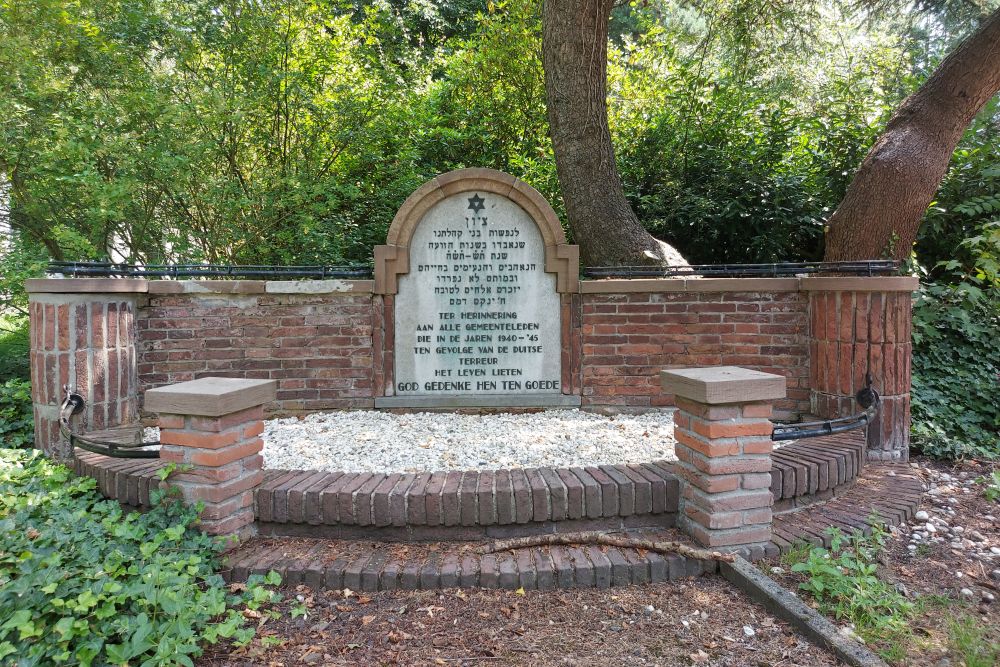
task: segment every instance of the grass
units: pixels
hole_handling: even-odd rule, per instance
[[[949,647],[952,652],[960,656],[965,667],[995,667],[1000,659],[1000,641],[994,636],[990,636],[979,620],[969,615],[963,614],[953,616],[948,622],[948,633]]]

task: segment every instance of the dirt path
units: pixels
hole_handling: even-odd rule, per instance
[[[384,665],[698,665],[726,667],[821,667],[839,664],[833,657],[809,644],[719,577],[709,576],[688,582],[616,589],[518,593],[506,591],[393,592],[345,596],[339,591],[314,594],[303,587],[281,606],[282,619],[265,621],[256,640],[246,648],[219,647],[201,660],[201,666]],[[296,604],[305,606],[307,617],[290,618]]]

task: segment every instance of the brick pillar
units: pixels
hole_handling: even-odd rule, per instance
[[[169,479],[171,484],[179,488],[185,501],[189,503],[204,502],[199,524],[205,533],[238,538],[254,535],[254,491],[263,481],[262,457],[263,405],[276,399],[277,382],[272,380],[249,380],[230,378],[202,378],[195,380],[149,390],[145,394],[145,409],[158,414],[161,433],[161,460],[189,465],[190,469],[177,473]]]
[[[82,279],[34,279],[25,282],[30,298],[30,357],[36,445],[54,459],[69,460],[72,456],[68,443],[59,440],[58,409],[64,397],[63,386],[68,385],[85,398],[85,411],[73,420],[75,428],[91,431],[138,423],[138,390],[136,340],[136,320],[137,302],[145,288],[146,281]]]
[[[762,557],[771,534],[773,496],[770,491],[772,408],[770,401],[786,397],[786,379],[782,376],[736,367],[711,367],[662,371],[661,378],[664,391],[675,395],[677,410],[674,416],[677,462],[675,469],[682,481],[679,526],[705,548],[742,552],[752,558]]]
[[[833,418],[861,412],[853,396],[865,385],[866,374],[871,372],[874,387],[882,397],[881,411],[867,429],[867,452],[869,460],[907,460],[909,447],[911,344],[911,290],[916,287],[916,280],[908,278],[816,278],[827,288],[844,288],[810,291],[810,394],[811,411],[820,418]],[[856,289],[864,285],[868,290]]]

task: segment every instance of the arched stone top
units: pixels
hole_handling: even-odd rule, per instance
[[[409,273],[409,247],[416,228],[427,213],[437,203],[454,194],[473,191],[493,193],[508,198],[524,210],[537,226],[545,245],[545,271],[557,274],[557,292],[576,292],[578,287],[579,257],[578,246],[568,244],[557,215],[548,202],[537,190],[513,176],[496,170],[484,168],[467,168],[441,174],[422,185],[409,196],[395,215],[388,232],[386,245],[376,246],[374,260],[375,294],[395,294],[397,290],[397,275]]]

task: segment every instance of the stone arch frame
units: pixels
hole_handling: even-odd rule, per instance
[[[538,227],[544,243],[545,272],[556,274],[556,292],[563,294],[578,292],[579,283],[579,246],[566,243],[565,235],[555,212],[543,196],[534,188],[513,176],[496,170],[484,168],[467,168],[444,173],[426,182],[408,197],[395,215],[387,235],[387,244],[374,247],[374,294],[393,295],[398,292],[398,276],[409,272],[409,248],[412,237],[418,225],[428,211],[436,204],[451,195],[472,191],[488,192],[506,197],[522,208]]]

